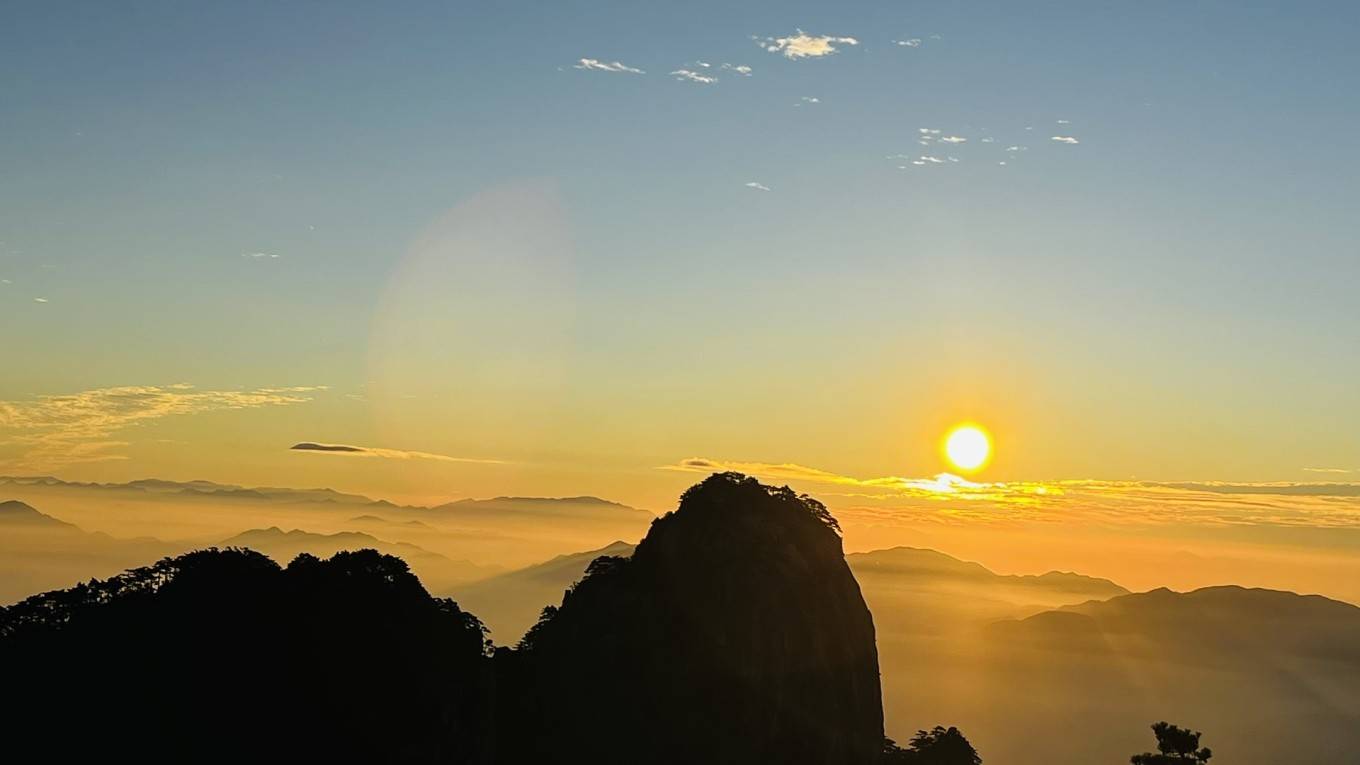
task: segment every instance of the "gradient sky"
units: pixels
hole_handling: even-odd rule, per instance
[[[1349,3],[519,3],[11,3],[5,5],[0,42],[0,472],[99,480],[156,477],[332,487],[406,499],[502,494],[595,494],[663,507],[695,476],[663,468],[691,459],[808,466],[842,476],[931,476],[943,470],[936,443],[951,423],[975,419],[996,434],[997,456],[981,480],[1360,481],[1360,258],[1355,239],[1360,115],[1359,8]],[[364,457],[290,451],[299,440],[387,449]]]

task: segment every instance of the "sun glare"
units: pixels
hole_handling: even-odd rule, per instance
[[[979,470],[986,465],[991,455],[992,448],[990,436],[981,427],[974,425],[959,425],[949,432],[944,441],[944,453],[949,462],[957,469],[967,472]]]

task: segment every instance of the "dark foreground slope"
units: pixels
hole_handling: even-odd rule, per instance
[[[498,655],[507,683],[515,685],[519,707],[505,717],[504,744],[522,743],[511,759],[526,762],[550,761],[553,747],[590,753],[593,762],[738,763],[865,763],[874,761],[882,746],[882,709],[873,621],[845,560],[834,520],[817,501],[734,474],[714,475],[685,493],[677,510],[656,521],[631,558],[601,557],[592,564],[586,577],[526,635],[519,651]],[[601,719],[612,721],[611,736],[598,736]]]
[[[285,569],[253,550],[213,550],[190,553],[104,581],[30,598],[0,613],[0,675],[7,679],[2,711],[12,751],[43,752],[42,761],[89,762],[132,758],[140,762],[249,761],[435,762],[478,758],[487,715],[482,625],[450,601],[430,598],[401,560],[369,551],[339,553],[327,561],[300,555]]]
[[[7,682],[0,707],[9,755],[36,751],[44,761],[226,762],[483,763],[868,763],[876,761],[882,740],[882,714],[872,620],[843,558],[834,522],[817,502],[730,473],[712,477],[686,493],[678,510],[657,521],[631,561],[603,557],[557,611],[537,625],[523,647],[487,654],[482,623],[449,600],[430,597],[400,559],[369,551],[339,553],[327,560],[301,555],[284,569],[259,553],[237,549],[197,551],[101,582],[41,595],[0,611],[0,674]]]

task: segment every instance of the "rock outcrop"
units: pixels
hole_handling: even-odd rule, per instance
[[[514,730],[499,735],[507,761],[550,761],[570,751],[593,762],[716,763],[869,763],[877,760],[883,741],[881,696],[873,621],[844,557],[836,522],[818,501],[736,474],[716,474],[686,492],[677,510],[657,519],[630,559],[600,557],[577,586],[529,632],[519,650],[498,656],[514,692],[511,707],[499,712]]]

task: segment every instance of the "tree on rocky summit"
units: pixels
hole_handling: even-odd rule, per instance
[[[885,738],[883,762],[893,765],[901,764],[920,765],[982,765],[981,757],[957,728],[937,726],[929,731],[921,730],[914,736],[906,749],[901,748],[891,739]]]
[[[1162,720],[1151,726],[1157,740],[1157,753],[1147,752],[1131,756],[1131,765],[1205,765],[1212,756],[1212,751],[1207,747],[1199,748],[1201,733],[1178,727]]]

